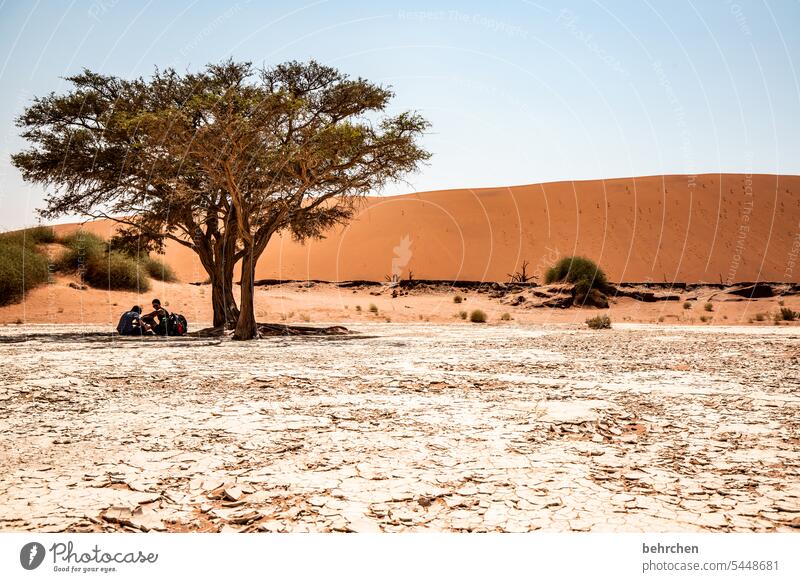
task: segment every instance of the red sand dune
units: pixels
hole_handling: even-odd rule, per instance
[[[413,278],[503,281],[526,260],[537,277],[560,256],[579,254],[597,261],[614,281],[725,282],[762,280],[800,281],[800,176],[708,174],[694,177],[679,175],[552,183],[499,188],[447,190],[368,199],[351,225],[331,230],[325,239],[298,244],[288,236],[275,237],[257,267],[258,278],[344,280],[357,279],[382,280],[394,271],[404,278],[413,270]],[[206,275],[189,249],[170,243],[166,258],[183,281],[203,281]],[[100,220],[86,227],[107,237],[114,225]],[[58,230],[74,229],[76,225],[63,225]]]

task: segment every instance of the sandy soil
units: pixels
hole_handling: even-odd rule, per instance
[[[607,311],[593,308],[549,309],[533,309],[524,305],[515,306],[483,293],[453,289],[418,291],[394,298],[389,287],[342,288],[332,283],[312,284],[302,282],[260,287],[256,291],[256,312],[260,321],[270,322],[313,323],[340,322],[347,325],[375,322],[461,323],[460,313],[480,309],[486,312],[490,324],[508,325],[515,324],[583,323],[586,318],[606,313],[616,322],[701,325],[751,324],[761,326],[773,326],[772,316],[784,306],[800,312],[800,296],[775,297],[746,301],[722,301],[718,291],[711,289],[699,293],[684,293],[680,301],[645,303],[629,298],[614,299]],[[23,303],[0,307],[0,324],[32,323],[99,324],[115,327],[121,313],[135,304],[149,306],[152,298],[159,297],[169,310],[185,314],[193,331],[208,326],[212,320],[210,287],[184,284],[166,284],[154,281],[152,289],[145,293],[111,292],[95,289],[78,290],[68,287],[75,278],[59,277],[52,284],[30,291]],[[710,298],[714,311],[705,312],[704,305]],[[690,298],[691,309],[683,309],[683,298]],[[453,303],[456,294],[465,299],[461,304]],[[506,312],[511,321],[501,321]],[[370,311],[371,304],[377,308],[377,313]]]
[[[258,278],[341,280],[362,279],[380,281],[395,272],[404,279],[411,270],[417,279],[504,281],[526,261],[538,277],[560,256],[583,254],[601,264],[613,281],[660,282],[797,281],[800,274],[800,176],[710,174],[695,176],[659,176],[537,184],[504,188],[448,190],[369,199],[349,226],[331,230],[323,240],[300,245],[287,236],[274,238],[258,266]],[[169,243],[166,257],[184,282],[204,281],[206,276],[191,250]],[[99,221],[86,227],[107,238],[113,229],[108,222]],[[75,225],[59,227],[62,231],[75,230]]]
[[[569,326],[375,324],[358,322],[356,336],[325,338],[273,338],[247,343],[193,338],[123,339],[109,337],[106,326],[7,326],[0,329],[0,357],[5,365],[0,384],[0,525],[3,530],[72,531],[420,531],[796,531],[800,524],[800,335],[796,327],[701,327],[621,325],[605,333]]]

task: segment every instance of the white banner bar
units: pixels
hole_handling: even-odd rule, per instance
[[[582,580],[721,580],[800,581],[800,536],[793,534],[345,534],[34,534],[10,533],[0,535],[0,580],[61,580],[65,579],[142,580],[228,580],[241,576],[258,576],[257,580],[393,581]]]

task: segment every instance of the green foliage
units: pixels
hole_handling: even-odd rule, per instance
[[[714,311],[713,310],[713,304],[709,302],[706,302],[704,305],[704,310],[708,312]]]
[[[463,299],[463,297],[462,296],[457,294],[453,298],[453,302],[457,304],[458,304],[462,303]]]
[[[114,250],[109,254],[92,257],[87,264],[84,274],[84,280],[92,287],[115,290],[129,290],[142,292],[150,289],[150,280],[142,265],[134,259],[123,253]]]
[[[25,292],[48,281],[49,275],[49,267],[47,258],[36,250],[34,239],[20,236],[16,232],[9,235],[0,235],[0,305],[10,304],[21,300]]]
[[[611,329],[611,321],[608,315],[601,315],[586,320],[586,323],[589,328],[597,330],[604,329]]]
[[[150,289],[150,277],[166,281],[175,281],[175,275],[171,268],[160,260],[145,256],[140,259],[118,250],[110,250],[107,242],[95,234],[83,230],[79,230],[59,239],[60,243],[66,247],[57,262],[57,268],[62,271],[79,273],[88,285],[100,289],[146,291]]]
[[[686,310],[691,309],[692,305],[691,302],[687,301],[686,300],[683,304],[683,309]]]
[[[37,226],[26,229],[11,232],[0,235],[4,239],[18,239],[26,244],[41,244],[52,243],[56,241],[56,237],[55,232],[52,227],[46,226]]]
[[[32,245],[50,243],[54,242],[56,239],[55,233],[52,227],[41,226],[31,228],[8,232],[0,234],[0,239],[7,241],[14,241],[18,244]]]
[[[469,316],[471,322],[476,323],[485,323],[487,320],[487,316],[485,312],[479,309],[476,309],[471,312]]]
[[[43,244],[54,243],[56,240],[56,235],[54,229],[48,226],[36,226],[26,230],[27,234],[37,242],[35,243]]]
[[[547,270],[545,277],[545,283],[550,284],[558,282],[574,283],[576,296],[583,297],[592,289],[597,289],[601,291],[606,288],[608,282],[605,273],[592,261],[584,257],[576,256],[561,258],[554,266]]]
[[[511,313],[505,312],[501,315],[501,320],[504,321],[510,321],[512,318],[510,314]]]
[[[468,316],[468,312],[464,310],[461,310],[458,315],[462,320],[466,320]]]
[[[78,230],[59,239],[58,242],[66,247],[63,253],[58,259],[56,263],[56,267],[59,271],[70,272],[76,272],[83,273],[87,268],[89,263],[101,259],[105,255],[107,247],[106,243],[101,237],[83,230]]]
[[[170,283],[178,280],[174,270],[162,260],[147,255],[142,261],[144,269],[149,276],[156,280]]]
[[[369,306],[369,311],[374,314],[378,314],[378,308],[376,305],[371,303]]]
[[[776,320],[793,321],[798,318],[800,314],[786,307],[781,307],[779,312],[777,315]]]

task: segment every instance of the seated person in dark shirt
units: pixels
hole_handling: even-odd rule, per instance
[[[141,320],[157,335],[167,335],[167,322],[168,312],[162,307],[159,299],[153,299],[152,304],[154,310],[146,315],[141,316]]]
[[[141,320],[141,307],[135,304],[131,309],[122,315],[117,326],[117,330],[120,335],[132,336],[137,335],[142,335],[147,332],[146,326]]]

